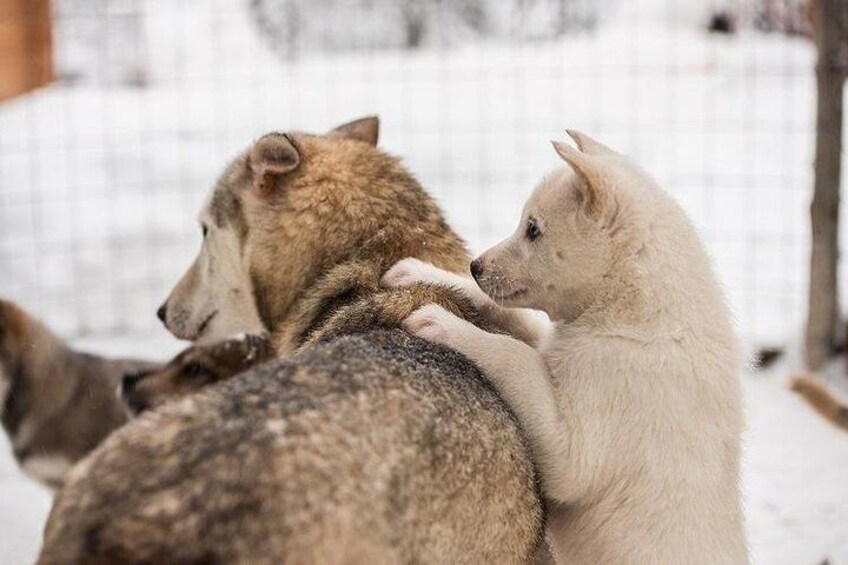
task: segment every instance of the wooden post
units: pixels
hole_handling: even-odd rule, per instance
[[[53,78],[51,19],[50,0],[0,0],[0,101],[25,93],[50,82]]]
[[[809,288],[809,306],[806,333],[806,361],[809,368],[816,371],[834,354],[837,344],[839,320],[839,306],[837,277],[838,251],[838,229],[841,168],[843,107],[843,89],[845,74],[843,55],[845,0],[819,0],[813,3],[815,14],[814,25],[818,55],[816,70],[817,78],[817,109],[814,194],[811,209],[812,243]]]

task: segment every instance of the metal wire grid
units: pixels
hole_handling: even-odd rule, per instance
[[[807,236],[806,210],[811,182],[813,52],[806,40],[746,31],[734,37],[714,37],[675,20],[680,3],[669,0],[659,18],[649,26],[619,20],[600,18],[595,29],[574,31],[554,41],[509,38],[468,40],[414,50],[375,48],[330,51],[299,44],[296,56],[272,50],[255,18],[255,3],[216,0],[171,2],[127,0],[121,3],[61,2],[54,6],[54,24],[62,81],[46,89],[0,104],[0,295],[20,302],[67,336],[156,331],[155,309],[189,261],[200,239],[193,220],[210,185],[229,158],[264,131],[284,129],[320,130],[362,114],[379,113],[383,119],[383,147],[403,158],[444,206],[453,224],[477,251],[510,233],[532,184],[558,163],[546,143],[567,125],[585,130],[635,157],[673,193],[693,217],[714,256],[747,339],[762,342],[791,338],[801,327],[805,303]]]

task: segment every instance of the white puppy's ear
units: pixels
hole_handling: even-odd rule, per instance
[[[295,170],[300,165],[300,156],[297,149],[289,136],[285,134],[273,133],[264,136],[255,142],[250,150],[248,163],[253,179],[253,188],[259,195],[267,195],[276,188],[281,177]]]
[[[585,184],[584,189],[584,201],[589,215],[596,219],[601,217],[609,199],[603,179],[601,168],[604,164],[596,162],[590,154],[584,153],[563,142],[551,141],[552,145],[561,158],[581,177]]]
[[[576,130],[568,129],[565,131],[575,142],[580,150],[584,153],[591,155],[609,155],[614,156],[619,155],[615,151],[584,133]]]
[[[379,126],[380,124],[378,116],[367,116],[338,126],[329,132],[327,136],[334,137],[341,137],[365,142],[373,146],[377,145],[379,137]]]

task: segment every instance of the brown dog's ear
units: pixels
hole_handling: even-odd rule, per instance
[[[603,178],[599,168],[599,164],[594,161],[591,155],[582,152],[562,142],[552,141],[553,147],[559,155],[585,182],[585,198],[588,214],[594,218],[600,218],[606,206],[608,199],[607,189],[604,185]]]
[[[275,188],[280,177],[296,169],[300,163],[300,156],[297,149],[287,134],[272,133],[264,136],[255,142],[249,153],[249,165],[253,178],[253,187],[259,194],[267,194]]]
[[[379,118],[376,116],[368,116],[340,125],[329,132],[327,136],[334,137],[341,137],[365,142],[373,146],[377,146],[379,135]]]

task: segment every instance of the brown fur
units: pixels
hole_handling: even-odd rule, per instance
[[[365,144],[351,140],[292,134],[304,164],[291,178],[284,179],[269,201],[250,196],[245,199],[244,214],[252,219],[246,245],[260,317],[268,328],[286,328],[291,322],[294,302],[300,300],[312,284],[330,270],[345,265],[359,269],[363,261],[373,271],[365,276],[369,285],[380,280],[375,274],[386,270],[395,262],[405,256],[420,257],[451,271],[462,272],[467,270],[468,258],[463,244],[448,228],[438,208],[403,168],[398,160]],[[248,182],[238,164],[230,182]],[[281,351],[290,350],[292,344],[284,342],[276,344]],[[280,271],[291,274],[285,277],[277,276]]]
[[[297,349],[348,334],[367,332],[376,328],[397,328],[403,320],[423,304],[436,303],[492,332],[499,329],[484,317],[464,298],[446,287],[422,285],[407,289],[381,289],[378,285],[380,272],[371,265],[354,265],[344,264],[321,279],[299,303],[291,325],[285,329],[283,342],[296,344]],[[162,368],[125,374],[121,388],[121,398],[129,411],[135,415],[197,392],[206,387],[231,378],[277,356],[268,336],[249,335],[244,338],[232,339],[205,345],[193,345],[178,354]]]
[[[824,418],[834,425],[848,432],[848,405],[840,399],[817,378],[809,374],[802,374],[792,379],[790,383],[790,389],[802,396],[809,405]]]
[[[162,368],[126,374],[121,384],[121,398],[131,413],[137,415],[149,409],[158,407],[167,402],[183,398],[208,386],[228,379],[243,372],[256,365],[274,358],[276,354],[267,336],[248,335],[243,338],[236,338],[208,345],[194,345],[182,351]]]
[[[465,297],[451,289],[441,286],[423,284],[403,289],[389,289],[380,287],[380,280],[385,270],[386,264],[355,260],[351,262],[343,263],[332,269],[305,292],[289,316],[289,321],[276,335],[276,341],[279,348],[286,350],[294,349],[346,334],[364,332],[376,328],[398,328],[407,316],[423,304],[434,303],[441,305],[458,315],[492,331],[497,329],[488,318],[484,318]]]
[[[211,216],[238,235],[262,322],[272,333],[276,350],[287,358],[270,362],[144,415],[117,432],[72,472],[48,520],[40,563],[432,563],[526,563],[534,556],[541,529],[541,512],[531,462],[514,420],[474,365],[459,354],[393,329],[415,308],[434,301],[467,318],[484,323],[469,304],[448,288],[420,286],[410,290],[386,290],[377,286],[382,273],[398,259],[413,255],[455,272],[465,272],[468,258],[462,243],[446,225],[437,207],[397,160],[348,135],[275,134],[271,142],[296,146],[298,166],[281,175],[255,158],[293,159],[285,147],[246,152],[225,171],[212,198]],[[181,297],[193,294],[187,275],[169,299],[168,310],[180,309]]]
[[[110,432],[125,423],[126,417],[115,395],[121,377],[125,372],[154,368],[155,364],[131,359],[110,360],[73,350],[44,326],[13,303],[0,300],[0,385],[7,390],[2,396],[2,422],[12,444],[17,462],[34,478],[53,488],[61,486],[63,466],[68,468],[98,445]]]

